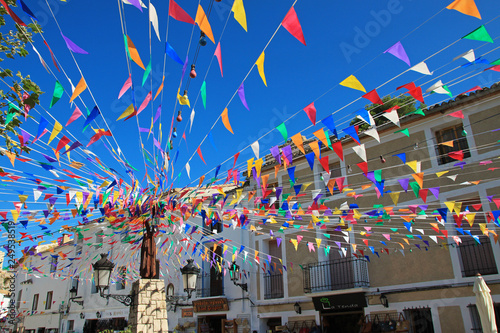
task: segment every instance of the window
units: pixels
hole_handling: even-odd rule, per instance
[[[434,331],[431,312],[430,308],[419,308],[417,309],[405,309],[404,312],[405,318],[410,321],[410,328],[409,333],[434,333]]]
[[[68,323],[68,331],[73,331],[74,329],[74,320],[69,320]]]
[[[483,332],[479,313],[475,304],[470,304],[468,306],[472,324],[472,332]],[[497,327],[500,320],[500,304],[495,302],[494,306],[495,314],[495,318],[497,323]]]
[[[58,255],[51,255],[50,264],[50,272],[52,273],[56,272],[58,263]]]
[[[121,290],[125,289],[126,283],[125,276],[126,278],[126,267],[124,266],[120,266],[118,272],[118,274],[116,286],[116,290]]]
[[[22,294],[23,290],[21,289],[18,295],[17,303],[17,307],[18,309],[21,305],[22,298]]]
[[[438,145],[437,144],[438,162],[440,165],[445,164],[452,162],[456,162],[456,160],[448,156],[449,151],[450,152],[462,150],[464,154],[464,158],[467,158],[471,156],[470,153],[469,148],[466,137],[462,135],[463,131],[463,124],[453,126],[435,132]],[[444,143],[452,141],[453,147],[448,146],[440,143]]]
[[[166,294],[166,296],[173,296],[174,294],[174,285],[171,283],[169,283],[167,287]]]
[[[38,304],[39,294],[35,294],[33,298],[32,311],[36,311],[38,306]]]
[[[281,265],[280,260],[282,257],[281,249],[282,248],[278,247],[277,240],[273,239],[275,240],[270,240],[268,244],[269,248],[268,252],[271,257],[271,262],[269,263],[270,269],[270,274],[264,274],[264,281],[265,289],[264,298],[267,299],[283,298],[284,296],[283,277],[282,272],[278,271]]]
[[[330,173],[330,179],[333,183],[334,184],[333,195],[328,188],[328,184],[325,185],[325,196],[328,197],[338,194],[340,192],[335,182],[335,178],[337,178],[342,177],[342,173],[341,169],[340,162],[334,162],[336,163],[332,163],[329,165]]]
[[[76,295],[78,295],[79,279],[78,277],[74,277],[72,281],[72,285],[71,287],[76,289]]]
[[[468,210],[476,213],[475,216],[473,225],[469,226],[466,220],[463,221],[461,226],[471,230],[470,231],[473,237],[467,235],[459,237],[462,241],[458,247],[458,251],[461,263],[462,273],[462,277],[471,277],[479,273],[483,275],[497,274],[498,272],[489,236],[483,235],[479,225],[486,223],[484,212],[475,212],[473,205],[482,203],[478,197],[471,199],[462,200],[462,210]]]
[[[104,240],[104,234],[101,232],[102,233],[96,234],[96,248],[101,248],[103,246]]]
[[[45,305],[45,310],[50,310],[51,308],[53,295],[53,291],[51,291],[47,292],[47,293]]]

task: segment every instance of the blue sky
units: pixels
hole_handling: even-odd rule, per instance
[[[196,179],[229,158],[222,170],[232,167],[232,156],[297,112],[286,124],[290,136],[308,127],[310,123],[302,108],[315,101],[318,122],[334,112],[338,130],[346,127],[357,111],[369,102],[363,98],[341,111],[336,111],[364,95],[359,91],[337,85],[353,73],[369,92],[410,68],[403,61],[383,52],[398,41],[402,43],[413,65],[446,48],[426,61],[430,71],[437,70],[432,77],[409,71],[377,90],[381,97],[394,92],[397,86],[414,81],[425,89],[437,81],[436,77],[455,69],[439,79],[445,83],[473,70],[482,71],[486,65],[454,69],[466,62],[463,58],[452,62],[455,56],[474,48],[477,56],[493,51],[484,58],[492,62],[500,57],[496,44],[467,40],[456,41],[484,23],[493,40],[500,35],[497,1],[476,0],[482,20],[445,8],[451,1],[384,0],[380,1],[296,1],[295,9],[303,30],[307,46],[301,44],[283,28],[279,29],[267,48],[264,68],[268,86],[264,85],[255,67],[244,82],[249,111],[244,108],[237,95],[229,105],[229,119],[235,134],[228,133],[220,120],[211,131],[217,151],[207,139],[201,147],[207,166],[195,155],[190,162],[192,180]],[[179,158],[174,167],[177,176],[234,94],[294,2],[254,0],[244,2],[248,25],[248,33],[235,21],[230,11],[232,0],[215,1],[209,20],[217,43],[220,38],[224,74],[222,78],[214,53],[216,45],[209,41],[200,51],[196,65],[197,78],[190,81],[188,94],[196,115],[191,133],[189,133],[190,108],[182,107],[183,121],[176,125],[179,136],[175,139],[173,153],[179,148]],[[73,54],[97,103],[125,157],[138,171],[135,176],[141,181],[144,176],[144,164],[139,141],[138,125],[135,117],[125,122],[116,120],[132,101],[131,90],[118,100],[118,92],[129,76],[117,1],[66,1],[48,1],[65,36],[87,51],[89,55]],[[145,65],[152,59],[152,88],[150,78],[141,88],[143,69],[131,62],[136,104],[140,105],[149,91],[155,94],[162,79],[166,29],[168,21],[168,41],[183,60],[186,55],[194,26],[168,18],[168,1],[152,1],[158,12],[161,42],[152,31],[150,53],[147,9],[142,12],[130,5],[124,6],[126,28]],[[29,76],[46,92],[40,99],[42,107],[36,108],[47,119],[46,109],[64,126],[73,111],[66,94],[53,108],[48,110],[56,78],[47,73],[29,46],[30,55],[23,59],[3,62],[5,66]],[[46,38],[62,67],[76,86],[81,77],[45,1],[24,0],[40,21]],[[162,109],[163,148],[169,133],[171,116],[181,109],[175,102],[181,75],[182,66],[167,57]],[[476,86],[490,85],[498,80],[498,72],[488,71],[449,88],[454,95]],[[41,37],[34,36],[35,45],[66,91],[71,91],[65,76],[56,70]],[[99,142],[89,147],[104,163],[125,175],[125,170],[110,155],[104,145]],[[89,129],[82,134],[83,119],[79,118],[60,133],[67,135],[67,129],[86,146],[92,134]],[[281,135],[275,130],[260,140],[261,157],[273,146],[283,143]],[[149,128],[150,120],[160,104],[160,96],[138,116],[139,127]],[[52,173],[16,162],[18,169],[53,179]],[[194,18],[196,14],[197,1],[177,0],[178,4]],[[194,104],[205,75],[207,88],[207,109],[202,106],[201,98]],[[195,26],[189,55],[188,72],[193,59],[200,30]],[[173,186],[181,187],[191,182],[184,171]],[[141,135],[146,149],[153,153],[153,139],[145,134]],[[80,97],[91,110],[95,104],[87,90]],[[426,98],[426,105],[441,101],[447,96],[436,94]],[[21,127],[36,134],[37,125],[31,120]],[[254,156],[250,149],[241,152],[239,163]],[[26,22],[29,17],[16,7],[15,12]],[[201,4],[207,13],[210,1],[202,0]],[[186,127],[187,147],[180,139]],[[307,137],[321,125],[302,132]],[[42,161],[41,154],[33,153],[29,157]],[[102,119],[98,118],[99,127],[107,129]],[[1,166],[11,166],[5,156]],[[75,103],[84,111],[82,100]],[[40,116],[32,110],[31,114],[38,120]],[[17,200],[17,194],[12,190],[13,200]],[[158,139],[158,122],[154,134]],[[25,186],[26,193],[32,195],[31,190]],[[185,89],[186,77],[180,91]],[[73,153],[72,158],[83,160]],[[46,154],[53,155],[49,149]]]

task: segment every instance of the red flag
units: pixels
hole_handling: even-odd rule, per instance
[[[60,73],[60,69],[59,69],[55,59],[55,57],[50,47],[46,41],[44,39],[44,43],[47,47],[48,48],[51,55],[51,57],[55,66]]]
[[[59,142],[56,148],[56,151],[59,151],[64,147],[70,142],[70,138],[69,140],[66,136],[63,136],[59,141]]]
[[[26,26],[26,24],[13,12],[4,0],[0,0],[0,1],[5,8],[8,13],[16,23],[22,26]]]
[[[301,26],[296,14],[294,7],[292,6],[289,11],[286,15],[282,22],[282,26],[291,34],[302,43],[306,46],[306,44]]]
[[[460,151],[450,152],[448,154],[449,157],[457,160],[462,161],[464,157],[463,151],[462,150],[458,150]]]
[[[316,110],[314,104],[314,102],[308,105],[308,106],[304,108],[304,110],[313,124],[314,126],[316,123]]]
[[[417,87],[414,89],[410,89],[408,93],[417,100],[421,102],[422,103],[424,103],[424,101],[422,93],[421,87]]]
[[[420,189],[419,191],[419,195],[421,199],[422,199],[424,203],[426,203],[428,191],[428,189]]]
[[[368,170],[367,162],[360,162],[362,163],[358,163],[357,165],[363,172],[366,177]]]
[[[190,17],[190,15],[185,12],[174,0],[170,0],[169,5],[169,15],[175,19],[179,21],[186,22],[186,23],[195,24],[194,20]]]
[[[234,155],[234,162],[233,167],[234,169],[235,165],[240,153],[238,151],[238,153]]]
[[[343,162],[344,159],[343,150],[342,146],[341,141],[337,141],[333,143],[332,142],[332,147],[334,151]]]
[[[453,113],[448,114],[448,116],[456,117],[457,118],[464,119],[464,114],[463,116],[462,110],[458,110],[460,111],[451,112]]]
[[[220,68],[221,74],[222,77],[223,75],[222,59],[221,56],[221,49],[220,42],[219,42],[216,48],[214,55],[217,57]]]
[[[362,96],[363,97],[371,101],[372,103],[377,104],[383,105],[384,104],[382,100],[380,98],[375,88],[373,90],[369,92]]]
[[[320,158],[320,162],[324,170],[328,173],[330,173],[329,164],[329,156],[324,156]]]
[[[197,149],[197,153],[198,153],[202,161],[206,164],[205,160],[204,160],[200,147],[200,145]]]

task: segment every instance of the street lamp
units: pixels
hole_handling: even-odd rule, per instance
[[[294,309],[297,314],[301,314],[301,307],[299,303],[297,301],[294,305]]]
[[[390,307],[389,306],[387,297],[383,294],[381,294],[380,299],[381,304],[386,308]]]
[[[77,296],[77,290],[75,286],[73,286],[70,290],[70,301],[74,302],[82,306],[83,306],[84,302],[84,301],[80,299],[82,298],[81,296]]]
[[[128,295],[109,294],[105,295],[104,291],[109,288],[111,272],[115,265],[107,259],[107,254],[101,254],[101,259],[93,264],[95,281],[96,288],[100,291],[100,296],[109,300],[110,297],[114,299],[127,306],[131,306],[133,303],[134,294]]]
[[[239,286],[243,291],[248,292],[248,287],[247,283],[238,283],[239,279],[239,274],[240,276],[239,270],[239,266],[234,262],[233,262],[230,269],[232,273],[231,280],[232,280],[234,285]]]
[[[200,273],[200,269],[195,266],[193,262],[195,261],[192,259],[187,259],[188,263],[183,267],[180,269],[183,277],[183,285],[184,289],[188,294],[188,299],[191,298],[192,292],[196,290],[196,286],[198,274]]]

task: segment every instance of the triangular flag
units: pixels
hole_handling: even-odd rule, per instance
[[[85,79],[84,80],[83,75],[81,79],[75,89],[70,99],[70,103],[86,89],[87,87]]]
[[[48,141],[48,144],[60,133],[63,128],[61,124],[58,122],[56,120],[50,137]]]
[[[362,96],[362,97],[367,99],[371,101],[373,104],[377,104],[382,105],[384,104],[382,100],[380,98],[375,88],[373,90],[369,92]]]
[[[282,22],[282,26],[291,34],[303,44],[306,45],[306,44],[301,26],[296,14],[294,7],[292,6],[286,15]]]
[[[360,82],[354,75],[351,75],[345,79],[341,82],[340,81],[340,85],[350,88],[362,91],[366,93],[366,91],[362,84]]]
[[[67,46],[72,52],[82,54],[88,54],[88,52],[84,50],[77,45],[68,38],[63,35],[61,31],[61,34],[66,43]]]
[[[446,116],[450,116],[462,119],[464,119],[464,116],[462,110],[458,110],[460,111],[456,111],[449,114]]]
[[[231,11],[234,13],[234,17],[237,22],[243,27],[246,32],[247,30],[247,24],[246,15],[243,3],[243,0],[235,0],[232,7]]]
[[[308,117],[313,124],[314,126],[316,123],[316,109],[314,105],[314,102],[312,102],[312,103],[305,107],[304,110],[306,113]]]
[[[249,110],[248,104],[247,104],[245,96],[244,87],[244,83],[242,83],[238,89],[238,95],[242,103],[247,110]]]
[[[259,143],[260,142],[256,141],[255,142],[251,144],[251,147],[257,159],[259,158]]]
[[[214,43],[216,43],[215,42],[212,30],[209,22],[201,5],[199,3],[198,8],[198,9],[195,20],[195,24],[196,22],[200,28],[210,40]]]
[[[73,113],[65,126],[67,126],[77,119],[81,116],[83,116],[82,112],[80,111],[78,107],[76,107]]]
[[[222,78],[223,76],[223,69],[222,65],[221,50],[220,41],[217,45],[214,55],[217,57],[221,73]]]
[[[130,74],[129,73],[129,77],[124,84],[119,93],[119,94],[118,98],[120,99],[123,95],[132,85],[132,79]]]
[[[63,87],[60,83],[59,81],[56,81],[52,99],[49,108],[50,108],[58,101],[59,101],[62,96],[64,92],[64,88]]]
[[[296,145],[299,150],[305,155],[305,151],[304,149],[302,136],[300,132],[291,137],[292,142]]]
[[[259,75],[260,75],[265,85],[267,86],[267,84],[264,71],[264,66],[265,54],[263,51],[262,53],[259,57],[256,62],[256,64],[258,68]]]
[[[157,12],[155,8],[151,2],[148,4],[150,5],[149,10],[150,21],[153,26],[154,29],[158,39],[159,39],[160,42],[161,40],[159,32],[159,26]]]
[[[463,37],[461,38],[466,39],[475,40],[480,41],[493,43],[494,41],[493,40],[488,33],[484,25],[481,25],[480,27]]]
[[[186,23],[195,24],[195,22],[190,16],[190,15],[185,12],[174,0],[170,0],[169,5],[169,15],[175,19]]]
[[[200,146],[197,148],[197,152],[203,162],[206,164],[206,163],[203,157]]]
[[[142,61],[139,55],[138,51],[132,41],[128,35],[126,37],[129,54],[131,59],[144,70],[146,69],[142,62]]]
[[[389,53],[408,64],[408,66],[411,66],[409,59],[400,41],[398,41],[398,42],[385,51],[383,52],[385,53]]]
[[[445,8],[452,10],[456,10],[462,13],[463,14],[475,17],[481,20],[481,16],[474,1],[475,0],[455,0],[449,5]]]
[[[234,134],[234,133],[231,127],[228,117],[228,110],[229,109],[225,108],[221,115],[222,121],[227,130]]]
[[[282,123],[275,128],[281,133],[281,134],[285,142],[288,140],[288,135],[286,126],[284,122]]]
[[[410,68],[410,70],[412,70],[425,75],[432,75],[433,73],[434,72],[430,72],[426,63],[425,62],[421,62],[417,64]]]

